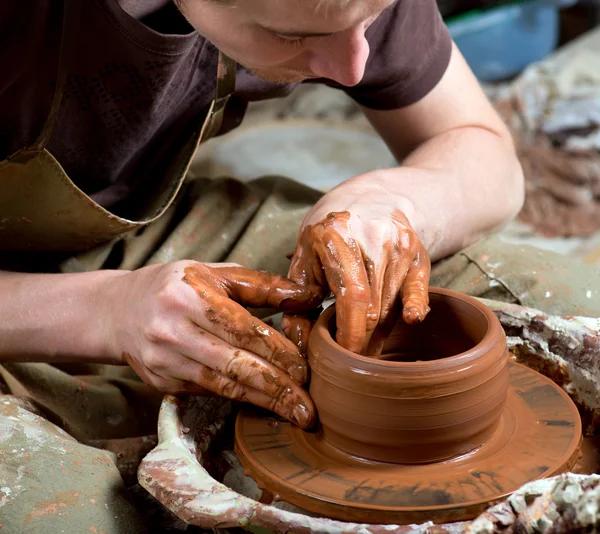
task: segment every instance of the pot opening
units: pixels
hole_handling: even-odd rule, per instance
[[[468,301],[455,297],[437,293],[430,293],[430,306],[431,310],[427,317],[420,325],[408,325],[400,318],[390,335],[385,343],[381,360],[392,362],[417,362],[438,360],[458,355],[472,349],[482,341],[488,331],[488,320],[484,312]],[[332,338],[335,339],[335,315],[333,315],[329,325]]]

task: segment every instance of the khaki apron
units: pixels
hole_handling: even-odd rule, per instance
[[[56,365],[23,362],[0,365],[0,391],[29,399],[45,415],[26,428],[32,417],[24,417],[9,434],[21,443],[19,451],[29,451],[28,435],[45,435],[44,448],[25,458],[29,461],[23,481],[11,479],[14,473],[21,473],[24,460],[17,453],[0,461],[0,501],[7,496],[3,490],[13,481],[13,488],[28,488],[25,493],[14,492],[9,513],[3,514],[0,527],[12,532],[69,532],[93,530],[99,532],[143,532],[143,526],[125,491],[119,472],[125,477],[128,485],[135,484],[137,464],[155,442],[156,416],[162,395],[140,381],[128,367],[86,364]],[[131,267],[138,266],[147,251],[153,249],[153,240],[172,215],[190,163],[200,143],[216,134],[220,128],[229,97],[235,88],[236,63],[221,52],[218,58],[216,90],[204,121],[181,147],[170,163],[161,185],[154,190],[140,220],[131,220],[115,215],[95,202],[71,180],[55,157],[46,149],[61,105],[68,73],[81,0],[65,0],[65,5],[56,88],[47,120],[37,141],[0,162],[0,269],[77,271],[100,268],[116,242],[136,242],[127,259]],[[45,512],[58,498],[61,511],[52,515]],[[62,503],[63,495],[78,496],[74,505]],[[60,432],[50,421],[70,433],[77,441]],[[6,399],[1,407],[13,407]],[[140,236],[142,228],[149,229]]]
[[[115,215],[98,204],[83,192],[68,176],[61,165],[45,147],[49,141],[63,96],[71,52],[75,47],[74,37],[80,0],[66,0],[56,88],[50,112],[39,138],[30,146],[20,150],[0,163],[0,250],[63,251],[83,251],[118,238],[128,232],[136,230],[158,219],[169,208],[181,187],[190,163],[200,143],[216,134],[221,126],[226,104],[235,87],[236,63],[219,51],[216,94],[210,106],[204,122],[184,144],[170,163],[163,184],[153,195],[141,220],[129,220]]]

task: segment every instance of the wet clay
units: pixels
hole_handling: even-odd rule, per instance
[[[193,289],[201,299],[190,306],[189,318],[198,328],[194,333],[198,336],[204,336],[208,345],[216,347],[215,357],[201,364],[192,377],[194,384],[225,397],[247,402],[275,411],[304,428],[310,428],[316,420],[314,405],[308,394],[299,386],[307,380],[308,372],[306,361],[291,341],[250,313],[244,306],[273,307],[286,311],[304,311],[318,306],[321,300],[320,289],[310,286],[301,286],[283,277],[236,266],[226,266],[222,267],[190,262],[184,269],[182,281]],[[180,387],[187,387],[186,383],[179,379]]]
[[[312,374],[310,393],[317,407],[323,438],[339,449],[355,456],[371,460],[410,464],[439,461],[469,452],[482,444],[496,432],[505,404],[508,386],[508,354],[504,332],[493,312],[475,299],[449,290],[430,288],[431,312],[422,323],[413,326],[399,320],[383,347],[383,357],[378,360],[359,356],[344,349],[334,342],[336,308],[331,307],[323,313],[314,328],[309,343],[309,363]]]
[[[554,383],[542,375],[520,364],[510,363],[507,401],[496,431],[483,445],[471,452],[449,460],[424,464],[397,464],[363,460],[344,453],[323,439],[319,432],[304,432],[290,424],[251,410],[241,412],[236,423],[236,452],[248,475],[280,500],[291,503],[315,514],[345,521],[390,524],[422,523],[428,521],[442,523],[473,518],[529,481],[571,471],[579,456],[578,450],[581,437],[581,425],[577,409],[568,396]]]
[[[425,249],[403,213],[395,209],[384,234],[391,237],[380,243],[360,243],[356,237],[361,230],[368,234],[365,221],[354,220],[350,212],[332,212],[316,224],[307,226],[302,230],[290,265],[289,278],[302,285],[317,285],[332,292],[336,298],[337,318],[336,341],[343,347],[353,352],[376,357],[380,354],[383,344],[400,314],[407,324],[415,324],[423,320],[429,311],[427,289],[430,271],[430,259]],[[283,325],[287,336],[303,348],[312,324],[297,317],[288,317]],[[368,253],[369,248],[376,248],[377,259]],[[358,227],[352,228],[353,221]],[[374,232],[379,237],[380,232]]]
[[[508,362],[505,334],[493,311],[474,298],[445,289],[429,288],[431,312],[421,324],[409,326],[399,320],[383,348],[383,356],[379,360],[354,354],[335,343],[335,307],[328,308],[318,320],[309,339],[309,361],[312,373],[310,392],[318,411],[320,426],[316,432],[302,432],[285,423],[246,411],[237,419],[236,448],[241,462],[258,485],[285,500],[314,513],[345,520],[387,523],[460,520],[472,517],[527,482],[571,469],[578,459],[582,425],[576,406],[554,382],[526,367]]]
[[[276,331],[252,315],[240,304],[257,307],[271,307],[289,312],[307,310],[315,307],[321,302],[320,289],[313,286],[300,286],[283,277],[240,267],[229,267],[217,268],[194,262],[185,268],[182,280],[193,288],[201,298],[204,306],[203,312],[208,321],[217,325],[224,334],[223,338],[230,340],[235,346],[248,350],[268,359],[275,365],[286,372],[295,380],[301,383],[306,381],[308,375],[306,363],[295,346]]]

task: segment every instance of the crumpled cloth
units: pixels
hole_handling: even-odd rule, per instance
[[[600,229],[600,56],[596,53],[600,48],[600,32],[594,32],[581,41],[545,61],[531,66],[514,82],[499,94],[495,101],[496,108],[509,126],[515,138],[526,181],[526,200],[518,219],[532,226],[535,231],[549,237],[587,236]]]

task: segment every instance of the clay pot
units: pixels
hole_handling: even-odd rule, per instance
[[[434,462],[459,456],[474,450],[490,439],[498,428],[505,404],[508,386],[508,355],[505,336],[499,321],[491,310],[474,298],[446,289],[430,288],[430,313],[423,323],[412,327],[399,321],[387,342],[382,359],[377,360],[361,356],[344,349],[335,342],[335,307],[331,306],[320,316],[310,336],[308,351],[312,374],[310,393],[318,410],[321,436],[330,444],[351,455],[370,460],[410,464]]]

